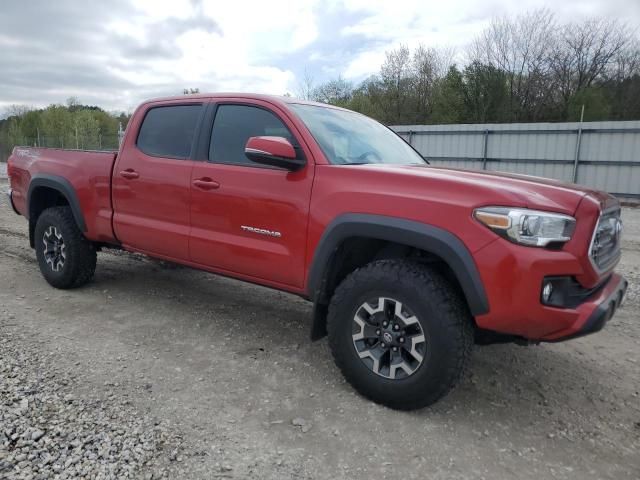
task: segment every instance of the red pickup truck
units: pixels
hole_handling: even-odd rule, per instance
[[[16,147],[8,162],[11,206],[29,221],[29,238],[44,277],[54,288],[74,288],[89,282],[95,272],[97,251],[104,247],[119,248],[298,294],[314,303],[312,340],[328,335],[332,354],[347,380],[366,397],[397,409],[412,409],[432,404],[454,386],[467,363],[473,343],[561,341],[600,330],[621,304],[628,283],[613,271],[620,258],[621,210],[615,197],[588,188],[535,177],[432,167],[392,130],[360,114],[335,107],[286,98],[241,94],[213,94],[151,100],[143,104],[134,112],[118,153]]]

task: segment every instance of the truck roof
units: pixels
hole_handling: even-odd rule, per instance
[[[154,98],[143,102],[142,104],[167,102],[172,101],[176,101],[188,99],[213,99],[236,98],[242,98],[250,100],[261,100],[276,104],[284,105],[289,104],[302,104],[319,106],[327,108],[343,109],[339,107],[324,103],[304,100],[292,97],[281,95],[274,95],[240,92],[214,92],[210,93],[203,93],[184,95],[180,95]]]

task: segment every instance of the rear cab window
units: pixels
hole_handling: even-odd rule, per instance
[[[151,156],[181,159],[190,158],[194,138],[203,109],[203,104],[191,104],[189,105],[167,105],[150,108],[146,113],[138,134],[136,145],[143,153]]]

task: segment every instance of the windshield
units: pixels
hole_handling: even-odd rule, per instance
[[[367,164],[371,163],[390,164],[422,164],[426,163],[423,158],[395,133],[376,121],[358,113],[319,106],[299,104],[291,104],[290,106],[306,125],[328,159],[333,164]]]

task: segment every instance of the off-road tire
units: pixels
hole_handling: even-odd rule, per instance
[[[35,229],[35,247],[38,264],[41,272],[47,282],[55,288],[68,289],[82,286],[91,280],[95,271],[97,259],[96,249],[92,243],[85,238],[76,223],[70,207],[54,207],[44,210],[38,218]],[[45,257],[45,246],[44,239],[47,231],[50,238],[53,231],[62,237],[65,254],[64,263],[58,266],[57,272]]]
[[[448,393],[460,379],[470,359],[474,336],[473,321],[465,301],[455,287],[434,268],[408,260],[381,260],[370,263],[347,276],[337,288],[331,300],[328,313],[327,326],[331,351],[337,365],[347,380],[359,393],[375,402],[400,410],[410,410],[425,407],[434,403]],[[426,352],[420,365],[406,378],[393,379],[382,377],[365,364],[358,354],[352,337],[354,317],[360,306],[371,297],[388,297],[396,299],[409,307],[419,322],[426,339]]]

